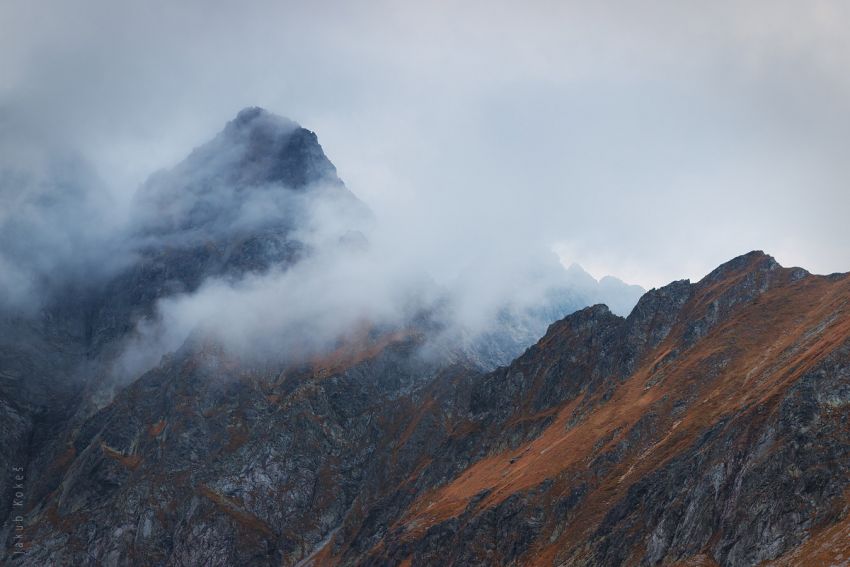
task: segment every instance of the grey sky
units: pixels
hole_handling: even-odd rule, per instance
[[[775,255],[781,263],[823,272],[850,270],[850,190],[850,5],[844,2],[390,2],[148,2],[4,0],[0,5],[0,104],[7,138],[17,127],[35,131],[87,154],[115,193],[127,196],[151,171],[174,163],[211,136],[243,106],[260,105],[313,129],[349,187],[404,236],[429,269],[452,272],[471,257],[509,257],[536,243],[554,247],[566,261],[579,261],[597,277],[607,273],[650,287],[683,277],[697,278],[730,257],[757,247]],[[466,254],[445,257],[461,241]]]

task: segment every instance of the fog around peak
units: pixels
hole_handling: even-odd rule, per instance
[[[749,249],[769,249],[785,265],[800,265],[819,273],[847,270],[849,260],[843,243],[850,237],[840,212],[847,209],[847,162],[842,149],[850,113],[847,7],[843,2],[718,2],[695,10],[667,0],[640,7],[617,3],[517,2],[400,4],[378,1],[346,7],[333,3],[252,2],[248,4],[157,1],[120,6],[101,0],[77,2],[5,2],[0,20],[0,108],[54,139],[78,150],[95,168],[121,206],[153,170],[178,164],[199,142],[210,139],[237,109],[258,105],[315,130],[349,188],[382,218],[392,217],[406,232],[442,242],[423,263],[449,267],[442,251],[475,229],[479,255],[487,254],[487,242],[505,250],[509,239],[557,246],[565,263],[578,262],[598,278],[609,273],[650,288],[684,276],[695,280],[726,259]]]
[[[9,211],[23,207],[2,224],[10,236],[3,260],[17,262],[3,283],[10,302],[42,304],[51,300],[81,304],[81,310],[106,313],[85,324],[95,330],[123,319],[134,326],[118,362],[117,373],[132,377],[157,364],[161,356],[177,350],[191,336],[205,336],[244,356],[299,359],[327,351],[358,329],[413,329],[428,321],[437,347],[462,351],[484,366],[507,362],[542,335],[550,323],[576,309],[598,302],[609,302],[625,316],[642,289],[602,284],[576,266],[566,269],[552,249],[511,235],[484,243],[471,225],[468,238],[445,243],[438,235],[444,228],[438,225],[418,234],[375,214],[342,183],[314,133],[266,111],[254,107],[242,111],[209,141],[201,144],[180,163],[153,173],[138,189],[123,216],[110,216],[103,183],[78,158],[74,168],[55,169],[33,162],[42,179],[21,185],[11,173],[6,179],[21,196]],[[21,281],[41,277],[51,280],[51,289],[37,289]],[[48,235],[62,240],[63,247],[41,237]],[[42,262],[29,267],[26,258],[35,258]],[[92,291],[104,286],[104,298]],[[27,218],[27,225],[16,224],[15,219]],[[86,307],[91,300],[102,307]]]
[[[304,357],[328,350],[364,325],[373,329],[412,329],[426,320],[439,329],[433,340],[459,345],[473,354],[481,337],[510,327],[513,343],[503,345],[495,361],[506,362],[539,337],[551,322],[589,303],[609,301],[625,315],[643,291],[638,287],[603,286],[578,266],[566,271],[553,251],[517,242],[516,256],[506,256],[506,250],[495,248],[479,255],[473,241],[458,241],[442,252],[447,261],[463,262],[461,269],[447,278],[448,269],[421,261],[437,256],[440,239],[420,238],[375,215],[325,167],[312,171],[309,185],[293,187],[292,172],[284,168],[276,181],[243,176],[242,167],[254,172],[269,154],[288,161],[291,148],[279,153],[277,140],[292,135],[283,127],[262,147],[244,146],[242,137],[231,137],[232,121],[213,141],[196,150],[173,169],[155,174],[139,191],[153,202],[156,214],[144,232],[147,245],[188,246],[215,242],[228,247],[231,240],[272,234],[284,246],[294,246],[298,252],[265,270],[221,273],[202,281],[198,288],[162,297],[153,316],[142,321],[124,356],[127,366],[154,364],[160,355],[176,350],[192,333],[201,333],[245,355]],[[312,169],[312,157],[294,167]],[[277,164],[266,165],[277,172]]]
[[[318,289],[331,280],[350,284],[340,291],[353,307],[338,320],[356,319],[386,288],[423,289],[452,306],[458,336],[473,336],[499,318],[530,334],[539,297],[558,297],[565,264],[579,263],[597,282],[580,277],[570,286],[586,285],[623,314],[638,290],[617,285],[606,274],[648,288],[686,277],[696,281],[716,265],[749,249],[767,249],[784,265],[801,265],[815,272],[847,271],[847,161],[842,148],[849,119],[847,7],[837,2],[721,2],[695,11],[670,1],[639,7],[569,2],[404,5],[379,1],[360,5],[273,3],[133,3],[120,7],[102,0],[84,0],[81,4],[9,2],[0,21],[0,109],[4,205],[1,218],[0,281],[6,303],[31,309],[57,284],[109,278],[156,251],[200,255],[198,277],[186,288],[166,289],[158,313],[202,325],[200,314],[239,290],[254,299],[303,277]],[[280,178],[272,169],[287,152],[315,151],[320,141],[325,155],[303,170],[324,183]],[[292,273],[261,274],[264,254],[287,260],[309,252],[315,260]],[[339,240],[369,244],[355,266],[347,256],[338,277],[324,262],[336,265]],[[332,198],[315,201],[304,192],[280,192],[280,184],[314,186]],[[280,152],[252,152],[247,148],[270,148],[268,132],[293,132],[277,138]],[[408,308],[402,301],[378,319],[404,318]],[[296,232],[291,219],[316,218]]]

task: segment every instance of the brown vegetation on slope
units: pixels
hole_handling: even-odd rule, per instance
[[[689,348],[682,349],[689,328],[683,323],[674,328],[665,340],[643,358],[643,363],[606,399],[598,392],[578,396],[559,407],[556,418],[540,435],[524,446],[480,459],[447,484],[421,495],[409,508],[397,526],[403,527],[403,540],[413,542],[435,526],[463,514],[474,500],[477,511],[491,508],[552,478],[566,490],[571,478],[581,478],[592,461],[621,444],[649,411],[657,417],[653,430],[604,476],[592,479],[592,487],[566,529],[550,542],[537,543],[527,561],[537,565],[551,565],[568,550],[580,550],[615,504],[624,499],[636,481],[646,477],[695,444],[700,435],[716,424],[749,422],[750,428],[777,410],[777,405],[793,384],[838,347],[850,341],[850,279],[809,276],[799,279],[792,270],[780,270],[778,281],[752,301],[744,302]],[[702,282],[683,309],[680,321],[695,321],[752,273],[752,264],[719,280]],[[846,520],[816,532],[806,545],[825,557],[837,549],[835,542],[850,539]],[[846,417],[846,408],[837,408],[837,414]]]

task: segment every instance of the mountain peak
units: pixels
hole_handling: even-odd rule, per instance
[[[315,182],[341,183],[337,176],[336,169],[325,154],[315,133],[302,127],[296,122],[268,111],[260,107],[247,107],[239,112],[213,141],[199,149],[209,148],[224,159],[235,158],[235,172],[239,175],[238,182],[244,185],[259,185],[280,183],[291,188],[300,188]]]
[[[142,186],[138,194],[142,215],[147,215],[142,224],[168,230],[186,230],[213,223],[233,224],[235,215],[253,198],[270,200],[279,205],[282,213],[289,208],[289,196],[315,186],[326,186],[348,194],[333,165],[324,152],[315,133],[302,127],[295,122],[258,107],[250,107],[242,110],[211,140],[193,150],[189,156],[173,168],[156,173]],[[268,212],[268,204],[259,208]]]
[[[342,185],[335,168],[324,152],[315,133],[302,127],[295,122],[258,107],[249,107],[242,110],[210,141],[194,149],[188,157],[170,170],[159,172],[150,178],[142,189],[143,194],[165,196],[189,192],[197,195],[220,189],[235,191],[257,186],[280,185],[290,189],[300,189],[316,183]]]
[[[239,111],[234,121],[238,123],[247,123],[260,116],[275,116],[264,108],[257,106],[253,106],[249,107],[246,107]]]
[[[755,250],[734,258],[720,265],[703,278],[702,282],[717,282],[736,274],[756,272],[770,272],[783,267],[771,256],[760,250]]]
[[[263,135],[269,138],[288,136],[301,127],[299,124],[285,117],[280,116],[260,107],[246,107],[238,112],[235,118],[228,122],[225,127],[224,134],[232,136],[247,135]]]

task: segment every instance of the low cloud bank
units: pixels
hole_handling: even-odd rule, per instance
[[[3,164],[0,188],[10,205],[0,220],[0,233],[4,234],[0,265],[6,266],[0,284],[8,305],[38,305],[55,289],[108,282],[118,273],[118,283],[107,284],[102,306],[112,319],[131,318],[135,323],[114,368],[127,379],[156,364],[162,355],[176,350],[192,335],[210,338],[242,356],[299,360],[336,347],[358,329],[388,330],[427,326],[432,338],[486,366],[504,363],[540,336],[550,322],[586,305],[607,300],[625,314],[643,290],[612,280],[601,284],[577,267],[566,269],[546,246],[513,237],[510,230],[479,232],[472,224],[450,243],[436,237],[440,226],[414,230],[388,219],[375,218],[343,185],[312,133],[289,121],[257,109],[246,109],[212,140],[175,167],[155,174],[140,188],[126,214],[110,214],[109,193],[82,160],[57,161],[52,153],[35,152]]]
[[[210,337],[243,356],[275,357],[295,361],[335,348],[355,331],[364,327],[387,331],[426,325],[433,350],[464,355],[485,367],[506,363],[542,335],[548,325],[572,311],[596,302],[613,303],[617,312],[626,315],[644,290],[610,278],[601,284],[576,265],[566,270],[553,252],[543,249],[515,257],[472,258],[462,271],[442,281],[436,281],[418,259],[431,254],[416,247],[422,239],[388,230],[378,219],[364,223],[361,215],[347,216],[348,210],[320,191],[296,202],[302,223],[287,235],[291,242],[297,242],[310,252],[298,262],[235,278],[229,276],[209,278],[197,291],[165,297],[158,302],[156,317],[142,322],[125,356],[149,366],[162,354],[177,349],[192,332]]]

